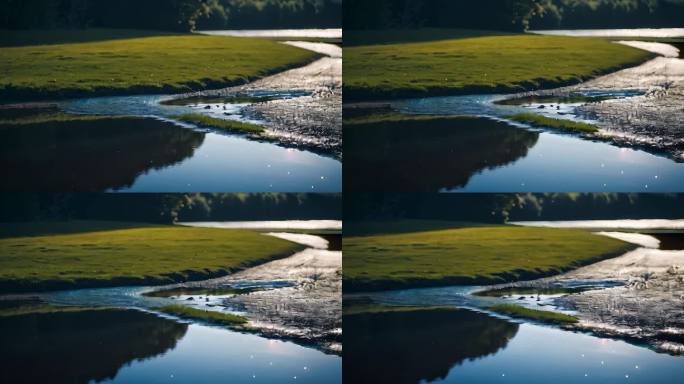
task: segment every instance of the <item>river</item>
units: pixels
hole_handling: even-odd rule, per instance
[[[362,382],[375,382],[392,377],[403,383],[433,382],[494,382],[512,380],[536,383],[554,381],[573,383],[579,380],[596,383],[665,381],[684,372],[682,363],[684,324],[681,302],[684,288],[684,223],[680,220],[651,219],[647,220],[605,220],[510,223],[516,225],[590,229],[602,236],[609,236],[637,244],[639,248],[616,257],[549,278],[491,286],[458,286],[410,289],[344,295],[345,305],[369,302],[405,309],[372,314],[361,313],[345,315],[345,350],[354,358],[344,361],[345,371]],[[502,303],[516,304],[535,309],[557,311],[579,317],[579,325],[561,328],[528,321],[517,320],[490,312],[487,307]],[[426,349],[434,351],[427,356],[417,352]]]
[[[100,381],[117,383],[148,382],[213,382],[225,380],[232,382],[280,382],[293,380],[310,383],[341,382],[341,222],[333,220],[294,220],[269,222],[189,223],[183,224],[231,228],[249,228],[305,245],[305,249],[287,258],[273,261],[219,279],[157,287],[124,287],[83,289],[32,294],[23,296],[37,297],[53,305],[94,307],[90,311],[24,315],[0,318],[3,324],[1,362],[4,382],[40,381],[44,380],[78,382]],[[241,315],[249,319],[247,326],[238,331],[194,321],[184,320],[158,312],[154,309],[165,304],[178,304]],[[15,367],[41,367],[28,372]]]

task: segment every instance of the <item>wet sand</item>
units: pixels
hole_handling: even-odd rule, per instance
[[[194,306],[207,307],[221,306],[240,313],[249,319],[247,329],[268,337],[293,339],[305,344],[313,344],[327,352],[341,353],[342,349],[342,252],[328,250],[328,241],[315,235],[286,233],[271,233],[271,235],[304,244],[311,247],[286,258],[273,261],[227,276],[209,280],[159,287],[160,290],[188,288],[259,287],[255,290],[247,293],[203,299],[202,295],[196,295],[190,303]],[[178,297],[184,304],[188,303],[186,297]]]
[[[567,96],[580,93],[637,91],[643,95],[608,100],[596,103],[588,103],[578,106],[575,111],[578,117],[595,122],[601,129],[597,136],[623,146],[633,146],[656,152],[666,153],[678,161],[684,161],[684,60],[679,58],[679,50],[670,44],[633,41],[622,41],[618,43],[636,47],[661,55],[639,66],[622,70],[573,86],[516,95],[516,97],[533,95],[546,96]]]
[[[278,141],[290,145],[332,154],[336,158],[342,158],[342,49],[334,44],[294,41],[288,41],[283,43],[318,52],[321,58],[303,67],[293,69],[240,86],[233,87],[184,95],[180,98],[195,97],[227,97],[248,94],[267,94],[275,92],[291,92],[295,97],[274,100],[251,104],[240,111],[246,118],[261,121],[268,130],[268,134],[276,137]]]
[[[580,321],[574,328],[595,333],[601,336],[624,338],[639,343],[647,344],[657,350],[673,354],[684,354],[684,250],[659,249],[661,240],[648,234],[609,231],[596,234],[616,238],[642,246],[617,257],[579,268],[573,271],[553,277],[498,286],[495,288],[512,287],[527,287],[534,288],[594,286],[599,288],[564,295],[551,299],[551,304],[559,309],[571,311]]]
[[[560,276],[555,281],[560,282],[591,280],[607,280],[624,283],[624,285],[610,288],[593,290],[560,298],[557,302],[564,307],[576,310],[581,321],[578,327],[606,335],[630,338],[645,341],[657,349],[678,354],[684,353],[684,250],[665,250],[646,248],[639,248],[620,257],[600,262]]]

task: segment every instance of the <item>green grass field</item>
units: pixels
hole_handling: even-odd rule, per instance
[[[166,305],[157,309],[163,312],[183,318],[206,321],[212,323],[231,326],[244,324],[248,321],[247,318],[241,316],[214,311],[203,310],[182,305]]]
[[[232,120],[215,118],[197,113],[179,115],[177,118],[180,121],[198,125],[203,127],[207,127],[219,129],[231,132],[254,134],[260,134],[264,132],[265,128],[259,125]]]
[[[488,308],[492,311],[516,318],[529,319],[552,324],[573,324],[579,321],[576,317],[562,313],[547,311],[537,310],[513,304],[499,304]]]
[[[302,248],[297,244],[247,230],[218,229],[155,225],[137,227],[127,224],[122,228],[115,227],[108,229],[101,223],[95,223],[97,230],[78,232],[65,223],[66,229],[57,228],[51,232],[60,234],[45,234],[49,225],[42,223],[35,223],[37,235],[6,237],[0,239],[0,292],[30,291],[95,286],[157,284],[200,279],[224,274],[284,256]],[[52,227],[60,227],[61,223],[55,223]],[[26,227],[22,232],[29,232]]]
[[[2,38],[3,47],[0,59],[0,102],[81,96],[116,94],[156,93],[175,93],[237,84],[309,62],[318,56],[314,52],[263,39],[209,36],[191,34],[177,35],[145,33],[137,31],[85,30],[78,33],[71,32],[35,31],[11,32],[10,36]]]
[[[583,230],[505,226],[484,226],[477,227],[360,237],[347,237],[344,241],[344,290],[357,291],[460,284],[489,284],[528,279],[551,275],[622,253],[635,246],[614,239],[596,235]]]
[[[375,45],[352,46],[345,49],[344,84],[345,98],[360,100],[418,96],[505,92],[511,92],[558,86],[573,83],[628,66],[635,65],[653,57],[651,53],[600,39],[529,35],[516,35],[484,36],[448,39],[449,34],[430,32],[435,35],[435,41],[379,44],[384,38],[373,35],[368,39]],[[424,33],[417,31],[418,35],[425,39]],[[404,39],[398,37],[391,41]]]
[[[584,133],[596,133],[599,129],[596,125],[568,120],[551,118],[531,113],[520,113],[510,117],[512,120],[532,125],[538,127],[553,128],[563,130]]]

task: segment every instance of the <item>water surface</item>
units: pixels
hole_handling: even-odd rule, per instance
[[[198,31],[198,33],[210,35],[225,36],[248,37],[277,38],[342,38],[342,28],[317,29],[298,29],[246,30],[208,30]]]
[[[674,192],[684,190],[684,164],[640,150],[615,146],[607,143],[587,140],[574,135],[554,133],[495,119],[483,118],[464,118],[456,120],[441,120],[397,122],[354,126],[345,128],[346,153],[345,158],[345,189],[356,191],[549,192],[560,190],[582,192]],[[435,98],[398,102],[401,112],[449,114],[476,114],[485,110],[502,115],[504,110],[523,107],[494,105],[490,97],[456,97],[452,98]]]
[[[14,126],[0,130],[0,160],[2,180],[0,189],[7,191],[39,191],[60,192],[73,191],[190,192],[199,190],[209,192],[261,192],[268,191],[291,192],[335,192],[341,190],[341,162],[310,152],[251,140],[241,136],[221,134],[151,118],[127,118],[90,121],[59,122],[25,126]]]
[[[630,29],[587,29],[565,30],[536,30],[530,31],[531,33],[547,35],[570,36],[597,37],[632,37],[655,38],[667,38],[684,37],[684,28],[634,28]]]
[[[130,310],[95,310],[91,311],[1,317],[0,376],[3,382],[60,382],[79,383],[100,382],[123,383],[196,383],[200,382],[263,383],[282,382],[333,383],[341,381],[341,358],[286,342],[272,340],[199,324],[189,324],[153,314]]]
[[[519,323],[485,314],[462,309],[447,310],[427,310],[350,315],[344,316],[345,332],[345,354],[343,362],[345,380],[355,383],[376,383],[387,382],[411,384],[416,383],[496,383],[500,382],[529,383],[618,383],[631,382],[642,383],[665,382],[684,374],[684,358],[662,354],[623,342],[531,324]]]

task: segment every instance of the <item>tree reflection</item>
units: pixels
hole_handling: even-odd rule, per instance
[[[166,122],[144,118],[119,118],[88,121],[62,121],[1,127],[0,132],[0,166],[2,172],[0,189],[6,191],[49,191],[60,192],[73,191],[86,192],[120,188],[132,185],[139,175],[149,170],[167,167],[190,157],[203,142],[204,134]]]
[[[505,165],[526,156],[529,150],[537,143],[539,133],[513,127],[505,123],[483,118],[436,118],[428,120],[413,120],[352,125],[345,127],[345,156],[344,189],[352,191],[422,191],[429,192],[447,188],[465,187],[471,176],[481,171]]]
[[[480,313],[461,309],[422,309],[420,310],[345,315],[343,319],[344,329],[344,338],[343,373],[345,382],[356,383],[418,383],[422,380],[432,381],[445,378],[452,368],[469,359],[475,359],[495,353],[506,346],[518,331],[518,325]]]
[[[113,379],[121,367],[131,362],[156,356],[174,348],[187,331],[187,325],[146,313],[130,310],[88,310],[77,312],[63,312],[0,317],[0,383],[85,383]]]

